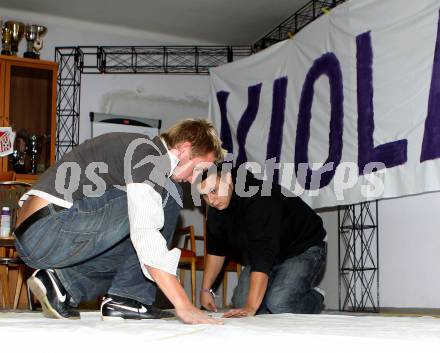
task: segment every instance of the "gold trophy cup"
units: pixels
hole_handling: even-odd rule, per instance
[[[12,35],[10,29],[3,26],[2,27],[2,46],[1,55],[11,55],[11,41]]]
[[[19,44],[24,34],[25,26],[23,23],[15,21],[7,21],[4,25],[2,44],[4,43],[7,47],[5,49],[10,51],[10,55],[17,55],[18,49]],[[4,39],[6,33],[6,41]],[[8,35],[10,36],[8,39]],[[7,53],[4,54],[8,55]],[[2,52],[3,55],[3,49]],[[9,44],[8,42],[9,39]]]
[[[30,58],[39,59],[40,57],[39,51],[42,49],[43,43],[42,37],[47,33],[47,28],[43,26],[37,25],[26,25],[25,36],[27,43],[27,50],[24,54],[24,58]]]

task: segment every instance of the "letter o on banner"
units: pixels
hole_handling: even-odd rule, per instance
[[[311,113],[314,96],[314,84],[321,75],[327,75],[329,80],[330,90],[330,116],[329,151],[328,157],[321,169],[328,163],[333,163],[333,168],[327,171],[321,170],[313,171],[309,165],[305,180],[297,180],[306,190],[315,189],[320,189],[326,186],[330,183],[341,160],[343,144],[343,118],[344,114],[343,107],[343,86],[342,73],[339,61],[334,53],[329,52],[316,59],[308,72],[302,89],[299,108],[295,147],[295,171],[298,178],[299,165],[303,163],[309,163],[308,156],[308,146],[310,138],[310,125],[312,116]],[[318,185],[312,185],[311,181],[313,172],[322,174]]]

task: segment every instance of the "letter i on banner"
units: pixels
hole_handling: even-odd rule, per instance
[[[283,130],[285,118],[286,94],[287,91],[288,77],[282,77],[275,80],[273,86],[272,112],[270,129],[267,147],[266,161],[275,158],[275,163],[279,163],[280,159],[283,139]],[[274,169],[273,181],[277,184],[279,180],[279,169]]]

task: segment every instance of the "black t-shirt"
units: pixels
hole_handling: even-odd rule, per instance
[[[326,234],[321,218],[303,201],[292,193],[276,184],[271,184],[272,190],[269,196],[262,196],[263,184],[248,171],[244,191],[250,191],[249,187],[258,187],[259,191],[255,195],[248,197],[240,197],[237,193],[244,195],[234,186],[234,192],[229,205],[225,210],[220,210],[210,207],[208,212],[207,229],[207,250],[209,254],[220,256],[227,256],[242,264],[251,265],[251,271],[269,273],[273,266],[282,262],[286,259],[302,253],[309,248],[322,242]],[[234,185],[236,180],[233,172]]]

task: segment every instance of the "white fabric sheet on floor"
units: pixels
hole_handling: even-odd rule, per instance
[[[440,319],[429,317],[392,317],[370,316],[328,315],[294,315],[290,314],[268,315],[236,319],[226,319],[223,326],[207,325],[186,325],[177,320],[101,321],[99,312],[82,312],[82,320],[55,320],[45,318],[39,313],[1,312],[0,317],[0,352],[120,352],[158,352],[240,352],[244,353],[263,352],[403,352],[440,352]]]

